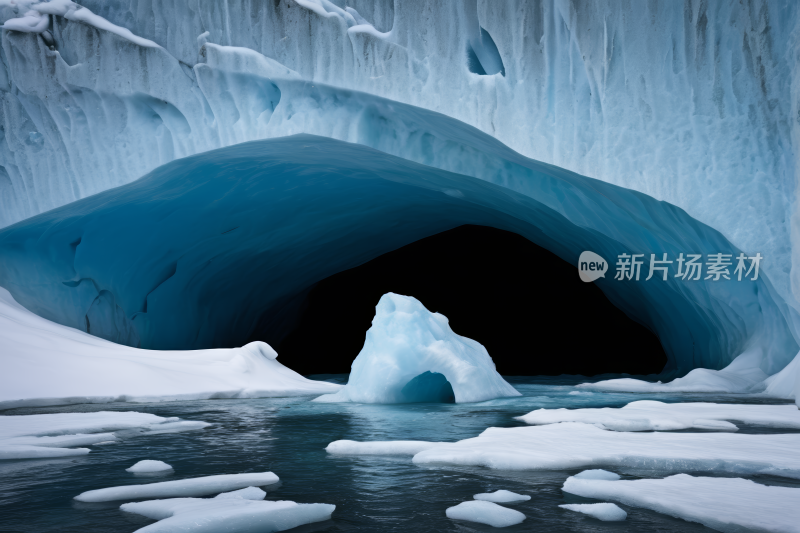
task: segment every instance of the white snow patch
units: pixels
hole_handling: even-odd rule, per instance
[[[488,501],[468,501],[459,504],[446,510],[446,516],[449,518],[481,523],[496,527],[506,527],[522,523],[526,518],[524,514],[518,511],[506,508]]]
[[[160,472],[172,470],[172,466],[164,462],[156,460],[141,460],[129,468],[126,469],[127,472],[136,473],[143,473]]]
[[[100,502],[130,499],[186,497],[201,496],[216,493],[231,491],[249,487],[273,484],[279,481],[279,477],[271,472],[258,473],[234,474],[208,476],[179,480],[137,485],[119,486],[88,491],[78,495],[73,499],[84,502]]]
[[[485,348],[476,341],[458,335],[451,330],[447,318],[439,313],[431,313],[416,298],[388,293],[381,297],[363,348],[354,361],[347,385],[337,393],[320,397],[316,401],[332,402],[393,403],[428,401],[447,401],[448,395],[454,395],[455,403],[478,402],[501,397],[520,396],[518,392],[499,375],[491,358]]]
[[[342,386],[331,383],[309,380],[284,366],[276,360],[277,354],[267,343],[253,342],[241,348],[185,351],[165,351],[137,349],[113,343],[72,328],[57,324],[36,315],[19,305],[5,288],[0,288],[0,344],[3,348],[3,370],[0,374],[0,408],[74,404],[78,403],[139,402],[217,398],[247,398],[312,395],[338,391]]]
[[[497,503],[508,503],[526,501],[530,500],[532,496],[519,494],[506,490],[498,490],[492,493],[484,493],[476,494],[472,497],[476,500],[487,501]]]
[[[205,533],[258,531],[265,533],[288,530],[306,524],[328,520],[335,509],[335,505],[323,504],[300,504],[290,501],[259,501],[241,497],[226,498],[219,497],[212,499],[186,498],[165,499],[122,504],[120,510],[141,515],[160,521],[136,531],[140,533],[171,533],[176,531],[196,533]]]
[[[77,446],[83,446],[103,443],[116,442],[118,438],[113,432],[132,430],[137,434],[153,434],[201,429],[212,424],[200,421],[185,421],[174,417],[166,418],[146,413],[132,412],[109,412],[103,411],[92,413],[62,413],[12,416],[0,416],[0,459],[18,459],[56,457],[87,454],[91,451],[86,448],[73,448]]]
[[[584,497],[617,501],[626,505],[645,508],[689,521],[698,522],[708,527],[725,532],[748,530],[753,531],[800,532],[800,489],[776,486],[767,486],[740,478],[694,477],[684,473],[662,479],[650,479],[610,481],[568,478],[563,487],[564,491]]]
[[[734,420],[749,425],[765,427],[800,429],[800,410],[794,405],[758,405],[702,403],[665,403],[657,401],[644,400],[630,403],[622,408],[539,409],[516,418],[530,425],[541,425],[565,422],[580,422],[594,425],[602,429],[617,431],[668,431],[686,429],[701,429],[725,431],[735,431],[739,428],[729,421]]]
[[[595,503],[593,504],[569,504],[559,505],[559,507],[588,515],[603,521],[624,521],[627,517],[627,513],[615,504],[609,503]]]
[[[612,481],[621,479],[618,474],[601,469],[591,469],[589,470],[585,470],[574,476],[572,476],[578,479],[593,479],[608,480]]]

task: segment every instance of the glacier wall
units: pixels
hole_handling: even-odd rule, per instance
[[[551,0],[541,1],[375,2],[310,0],[200,2],[196,0],[88,0],[82,4],[110,24],[52,14],[35,24],[47,26],[49,34],[3,31],[0,76],[3,135],[0,146],[0,226],[133,180],[173,159],[244,141],[304,132],[363,142],[348,126],[309,106],[289,104],[287,92],[274,90],[281,78],[306,80],[301,86],[316,90],[320,84],[356,90],[444,113],[488,133],[524,155],[650,195],[685,209],[692,217],[721,231],[738,248],[767,257],[763,265],[779,294],[796,307],[800,290],[798,230],[796,157],[798,142],[797,3],[790,0],[650,2]],[[212,42],[246,58],[233,65],[209,59]],[[25,14],[4,1],[0,14],[8,27]],[[274,112],[293,119],[292,128],[275,119]],[[16,4],[35,10],[40,4],[30,0]],[[489,75],[475,74],[474,58]]]
[[[273,345],[290,329],[306,291],[318,281],[414,241],[465,224],[485,225],[518,233],[575,265],[581,252],[589,248],[607,259],[631,252],[677,255],[683,251],[737,254],[739,250],[721,234],[669,204],[638,193],[522,157],[489,136],[448,117],[395,103],[393,113],[377,123],[424,124],[432,132],[426,145],[441,161],[494,170],[499,182],[434,168],[361,145],[306,134],[234,145],[168,163],[135,182],[68,204],[0,230],[0,282],[21,305],[45,318],[116,342],[152,349],[186,349],[237,345],[256,331],[263,332]],[[603,278],[596,282],[615,306],[658,334],[669,359],[663,376],[682,375],[696,367],[723,368],[741,354],[740,365],[763,378],[784,368],[799,349],[788,324],[794,314],[762,273],[757,281],[684,281],[676,278],[626,281]]]

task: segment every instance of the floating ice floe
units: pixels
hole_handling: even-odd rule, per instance
[[[531,499],[531,496],[518,494],[507,490],[498,490],[492,493],[486,493],[476,494],[473,496],[475,500],[487,501],[497,503],[509,503],[527,501]]]
[[[690,470],[698,472],[724,472],[736,474],[767,474],[800,479],[800,434],[781,434],[759,435],[731,433],[669,433],[665,432],[635,433],[606,431],[589,424],[567,422],[542,426],[507,428],[489,428],[477,437],[450,443],[431,442],[429,448],[420,450],[412,459],[415,464],[439,464],[481,466],[496,469],[518,470],[535,469],[574,469],[599,466],[642,468],[672,473]],[[373,441],[368,446],[371,455],[398,453],[396,443],[391,441]],[[349,451],[355,455],[361,443],[342,444],[338,441],[330,444],[327,450]]]
[[[168,471],[173,469],[172,466],[164,462],[156,460],[141,460],[129,468],[126,469],[127,472],[136,473],[148,473]]]
[[[506,527],[522,523],[526,518],[524,514],[518,511],[506,508],[489,501],[477,501],[471,501],[463,502],[446,510],[446,516],[449,518],[481,523],[496,527]]]
[[[627,513],[615,504],[611,503],[596,503],[592,504],[569,504],[559,505],[559,507],[576,512],[583,513],[603,521],[624,521],[627,517]]]
[[[73,499],[84,502],[101,502],[132,499],[187,497],[194,497],[235,490],[255,486],[261,486],[273,484],[279,481],[278,476],[271,472],[258,473],[234,474],[208,476],[179,480],[145,484],[112,487],[88,491],[78,495]]]
[[[371,328],[367,332],[364,347],[354,361],[347,385],[337,393],[319,397],[316,401],[333,402],[390,403],[425,402],[478,402],[501,397],[521,395],[497,373],[494,363],[485,348],[476,341],[458,335],[451,330],[447,318],[439,313],[431,313],[416,298],[389,293],[381,296]]]
[[[800,489],[777,486],[766,486],[742,478],[696,477],[685,474],[680,474],[662,479],[648,479],[613,481],[567,478],[562,490],[583,497],[616,501],[631,506],[640,507],[701,524],[720,531],[749,531],[800,532]]]
[[[166,418],[151,414],[135,412],[103,412],[90,413],[62,413],[12,416],[0,416],[0,459],[20,459],[57,457],[88,454],[90,449],[76,447],[117,441],[118,437],[113,432],[124,431],[126,435],[140,435],[197,430],[212,425],[201,421],[188,421],[173,417]]]
[[[123,504],[119,509],[160,521],[137,530],[138,533],[172,533],[176,531],[191,533],[217,533],[221,531],[232,533],[257,531],[261,533],[267,533],[287,530],[306,524],[328,520],[335,509],[335,505],[325,504],[300,504],[290,501],[263,501],[263,490],[260,499],[257,494],[241,495],[237,497],[229,496],[234,493],[221,494],[214,499],[186,498],[165,499]]]
[[[307,379],[276,361],[277,353],[266,343],[254,342],[240,348],[181,351],[158,351],[138,349],[113,343],[72,328],[60,325],[38,316],[19,305],[4,288],[0,288],[0,343],[3,347],[3,370],[0,374],[0,408],[90,403],[153,401],[217,398],[241,398],[312,395],[338,391],[341,385]]]
[[[658,401],[644,400],[630,403],[622,408],[539,409],[516,418],[530,425],[541,425],[565,422],[580,422],[594,425],[602,429],[617,431],[669,431],[685,429],[700,429],[726,431],[737,431],[738,427],[729,421],[739,421],[745,424],[764,427],[800,429],[800,409],[795,405],[762,405],[699,403],[663,403]]]
[[[445,443],[422,441],[381,441],[365,442],[346,440],[339,440],[331,443],[326,447],[326,451],[331,454],[340,455],[415,455],[420,452]]]

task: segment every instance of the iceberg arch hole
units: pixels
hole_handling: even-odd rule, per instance
[[[482,27],[480,27],[480,33],[468,41],[466,53],[467,55],[467,65],[470,72],[480,75],[493,75],[499,73],[505,77],[505,69],[498,49],[490,34]]]
[[[415,297],[429,309],[447,317],[454,332],[480,342],[487,350],[501,375],[539,375],[624,373],[635,374],[657,374],[665,367],[667,357],[658,339],[651,331],[628,317],[610,302],[597,285],[580,282],[573,267],[552,253],[515,233],[485,226],[464,225],[414,242],[320,281],[311,289],[295,327],[276,348],[288,366],[301,373],[347,373],[353,358],[361,350],[375,314],[375,307],[382,295],[391,292]],[[268,332],[257,332],[250,340],[266,340]],[[324,354],[324,357],[310,357],[306,354]]]
[[[435,372],[427,371],[410,380],[401,390],[401,394],[405,400],[404,403],[455,403],[455,394],[450,383],[443,374]]]
[[[85,330],[88,316],[92,332],[116,342],[163,350],[240,346],[257,333],[275,348],[294,328],[314,287],[321,281],[419,241],[465,225],[489,227],[515,234],[554,254],[570,268],[573,280],[580,253],[589,249],[613,264],[620,253],[667,254],[673,258],[682,252],[737,255],[739,251],[723,235],[666,202],[524,158],[491,140],[462,127],[455,130],[474,146],[467,153],[456,145],[453,154],[485,154],[468,160],[486,171],[475,177],[413,162],[369,147],[306,134],[239,144],[169,162],[134,182],[54,209],[0,230],[0,283],[24,307],[54,322]],[[782,369],[799,350],[787,324],[787,307],[763,273],[757,281],[682,281],[673,277],[618,281],[609,275],[592,283],[615,307],[656,334],[668,358],[660,379],[670,379],[699,367],[721,369],[745,351],[756,355],[759,368],[769,375]],[[568,324],[571,336],[578,337],[605,314],[574,301]],[[542,349],[551,332],[529,323],[518,329],[549,359],[573,357],[558,346]],[[594,348],[589,356],[607,360],[623,350],[640,359],[641,349],[624,337],[611,350]],[[330,343],[321,350],[281,358],[289,366],[295,359],[322,360],[333,350]],[[547,294],[523,299],[547,314],[556,298]],[[503,271],[474,270],[473,279],[514,278]],[[479,252],[465,262],[488,263]],[[468,296],[475,283],[463,283],[459,290]],[[454,331],[465,336],[480,337],[458,327]],[[426,301],[433,311],[449,312]],[[344,304],[332,314],[343,314]]]

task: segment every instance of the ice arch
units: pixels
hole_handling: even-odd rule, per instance
[[[85,330],[88,322],[112,340],[161,349],[234,346],[256,329],[273,332],[275,342],[293,321],[304,294],[313,283],[413,241],[467,223],[514,231],[575,265],[580,252],[589,249],[608,259],[623,253],[739,253],[723,236],[670,204],[525,158],[499,168],[512,188],[410,162],[366,147],[305,134],[279,139],[246,143],[168,163],[138,181],[42,214],[0,231],[1,282],[23,306],[55,322]],[[786,326],[786,306],[763,275],[757,282],[660,280],[620,282],[607,278],[596,282],[617,307],[658,334],[668,356],[667,374],[684,373],[696,367],[721,368],[745,350],[754,355],[753,364],[769,375],[783,368],[799,349]],[[501,161],[491,143],[484,145],[483,162]]]
[[[363,348],[353,362],[347,385],[335,393],[325,395],[315,400],[325,402],[391,403],[413,403],[426,402],[449,403],[477,402],[503,397],[520,396],[518,392],[498,374],[491,357],[479,342],[453,333],[444,314],[429,312],[421,302],[413,297],[387,293],[380,298],[371,327],[367,332]]]

